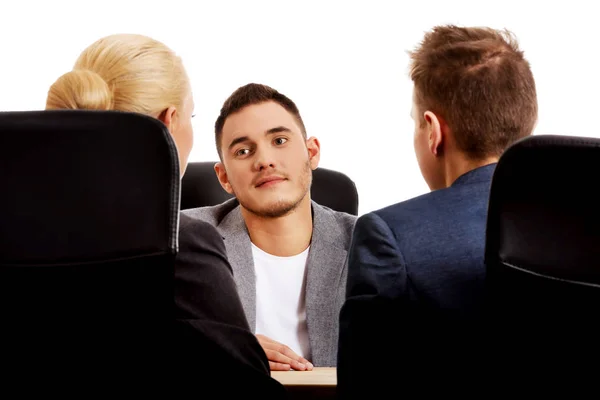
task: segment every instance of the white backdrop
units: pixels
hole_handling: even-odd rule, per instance
[[[373,0],[353,1],[303,0],[287,1],[201,1],[107,0],[94,2],[57,0],[47,1],[2,1],[0,32],[2,44],[2,64],[0,78],[0,110],[24,110],[43,109],[47,90],[57,77],[70,70],[80,51],[99,38],[112,33],[142,33],[163,41],[182,56],[191,78],[196,102],[195,145],[190,161],[217,160],[212,127],[222,103],[238,86],[251,82],[268,84],[292,98],[299,107],[309,134],[319,138],[322,146],[321,166],[343,171],[356,182],[360,197],[360,214],[427,192],[413,153],[412,140],[413,125],[410,116],[412,83],[408,77],[408,51],[418,44],[424,32],[436,24],[483,25],[513,30],[532,65],[537,84],[540,110],[536,134],[561,134],[600,137],[597,116],[599,105],[598,45],[600,37],[591,1],[503,1],[431,0],[411,3]]]

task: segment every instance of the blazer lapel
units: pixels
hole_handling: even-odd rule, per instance
[[[217,227],[223,237],[227,252],[227,255],[232,268],[239,295],[250,327],[253,332],[255,331],[256,317],[256,283],[250,238],[239,207],[239,205],[227,215]]]
[[[344,294],[340,287],[345,288],[346,265],[347,250],[339,245],[340,232],[336,229],[337,225],[333,217],[323,211],[319,205],[313,202],[313,234],[307,264],[306,303],[307,322],[313,359],[317,363],[327,365],[335,359],[335,354],[331,351],[337,347],[339,309],[343,301]]]

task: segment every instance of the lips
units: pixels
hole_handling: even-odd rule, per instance
[[[278,176],[268,176],[270,177],[265,177],[257,181],[256,185],[254,186],[257,188],[267,184],[285,180],[285,178]]]

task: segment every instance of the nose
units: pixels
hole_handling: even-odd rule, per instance
[[[269,168],[275,168],[276,164],[272,152],[267,149],[256,149],[255,156],[254,165],[254,169],[259,172]]]

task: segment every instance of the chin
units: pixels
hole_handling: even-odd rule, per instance
[[[287,200],[279,199],[281,200],[269,201],[258,201],[254,204],[242,204],[242,206],[252,213],[258,216],[270,218],[277,218],[282,217],[288,214],[296,208],[300,202],[295,202]]]
[[[280,217],[286,215],[297,207],[297,203],[290,201],[282,200],[272,202],[267,204],[263,203],[261,208],[262,213],[268,216],[275,217]]]

